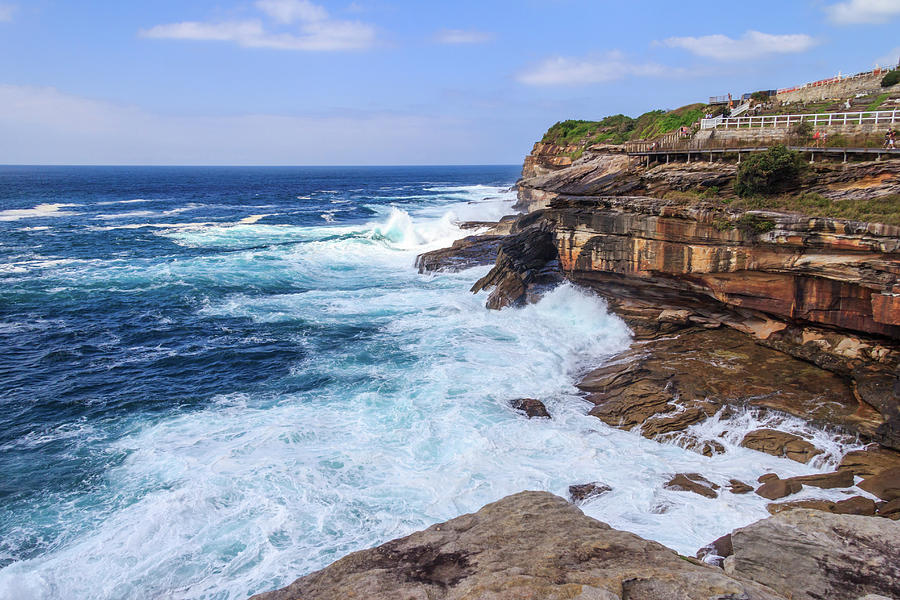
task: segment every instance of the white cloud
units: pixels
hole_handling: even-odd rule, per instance
[[[11,4],[0,4],[0,22],[8,22],[12,21],[14,12],[16,11],[16,6]]]
[[[332,51],[365,49],[373,45],[376,38],[375,29],[370,25],[356,21],[330,20],[325,9],[306,0],[259,0],[256,4],[257,8],[272,20],[281,25],[296,24],[297,29],[293,31],[269,31],[260,19],[223,22],[203,22],[191,21],[158,25],[139,32],[140,36],[148,38],[232,42],[244,47],[307,51]]]
[[[621,79],[627,76],[648,76],[665,74],[668,70],[660,65],[651,63],[639,64],[629,63],[621,52],[612,51],[603,55],[584,58],[555,57],[546,59],[518,75],[517,80],[523,84],[538,86],[596,84]]]
[[[445,29],[436,33],[434,37],[434,41],[441,44],[479,44],[488,42],[494,39],[494,34],[486,32],[471,30],[449,29]]]
[[[327,13],[325,9],[306,0],[258,0],[255,5],[263,12],[279,22],[285,24],[297,21],[322,21],[327,19]]]
[[[0,164],[269,164],[274,165],[333,164],[443,164],[472,161],[495,164],[504,147],[480,125],[463,120],[425,115],[382,112],[336,112],[300,115],[253,114],[200,117],[150,113],[136,106],[126,106],[67,94],[53,88],[0,84]]]
[[[813,47],[817,43],[811,36],[804,34],[793,34],[775,35],[749,30],[741,38],[735,39],[719,34],[697,37],[671,37],[662,41],[662,45],[681,48],[699,56],[720,60],[744,60],[753,59],[772,54],[782,54],[803,52]]]
[[[850,0],[826,6],[825,9],[831,21],[838,24],[852,24],[885,23],[894,17],[900,15],[900,0]]]

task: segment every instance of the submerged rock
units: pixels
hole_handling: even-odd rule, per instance
[[[589,499],[602,495],[612,490],[612,488],[600,482],[591,482],[591,483],[571,485],[568,489],[570,500],[574,503],[578,504]]]
[[[465,515],[378,547],[350,554],[320,571],[302,577],[283,589],[253,597],[257,600],[345,600],[349,598],[372,600],[509,600],[530,598],[552,600],[581,599],[701,600],[735,598],[746,600],[784,600],[783,596],[745,579],[728,576],[721,570],[681,556],[662,545],[610,527],[583,514],[576,506],[546,492],[522,492],[488,505],[476,513]]]
[[[718,485],[711,482],[701,475],[697,473],[687,473],[685,474],[677,474],[663,486],[667,489],[671,489],[677,491],[686,491],[695,493],[710,498],[715,498],[719,496],[715,490],[719,489]]]
[[[734,494],[743,494],[748,493],[753,491],[755,489],[753,487],[739,480],[735,479],[728,480],[730,484],[729,491]]]
[[[900,536],[900,524],[886,519],[876,519],[853,515],[835,515],[815,510],[797,509],[780,513],[775,516],[736,530],[731,534],[735,554],[725,561],[725,573],[749,578],[795,600],[815,600],[844,598],[855,599],[868,593],[882,594],[891,597],[900,597],[900,546],[896,543]]]
[[[709,564],[721,567],[725,559],[733,554],[733,545],[730,533],[715,540],[709,544],[699,549],[696,555],[697,558]]]
[[[550,414],[547,410],[545,405],[540,400],[529,398],[524,398],[511,401],[511,406],[516,410],[528,416],[528,418],[551,418]]]

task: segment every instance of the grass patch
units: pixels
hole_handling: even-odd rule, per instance
[[[866,107],[866,111],[873,111],[879,108],[889,97],[889,93],[885,93],[880,95],[872,102]]]
[[[746,210],[766,210],[799,212],[809,216],[834,218],[896,225],[900,225],[900,193],[867,200],[833,200],[812,192],[807,192],[799,195],[757,196],[736,199],[729,204],[730,207]]]

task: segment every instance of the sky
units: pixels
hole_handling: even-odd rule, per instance
[[[407,164],[517,164],[552,123],[568,118],[595,119],[620,112],[634,117],[652,108],[671,109],[716,95],[779,88],[899,62],[900,0],[791,0],[740,2],[617,0],[158,0],[132,3],[119,0],[0,0],[0,164],[374,165]]]

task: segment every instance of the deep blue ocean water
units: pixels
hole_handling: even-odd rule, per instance
[[[719,535],[766,514],[761,500],[737,497],[715,501],[660,489],[675,469],[751,479],[775,463],[784,474],[812,472],[804,465],[754,455],[732,443],[727,458],[711,459],[608,427],[587,415],[573,385],[577,374],[627,346],[630,332],[596,297],[567,285],[523,310],[488,311],[468,289],[486,267],[453,274],[419,275],[412,266],[416,255],[470,233],[457,228],[458,221],[496,219],[510,211],[518,167],[242,168],[0,167],[0,598],[238,598],[283,585],[344,555],[469,511],[521,489],[543,489],[563,494],[569,484],[601,478],[616,489],[584,510],[604,520],[689,552]],[[555,415],[552,422],[528,421],[508,408],[508,399],[542,397]]]

